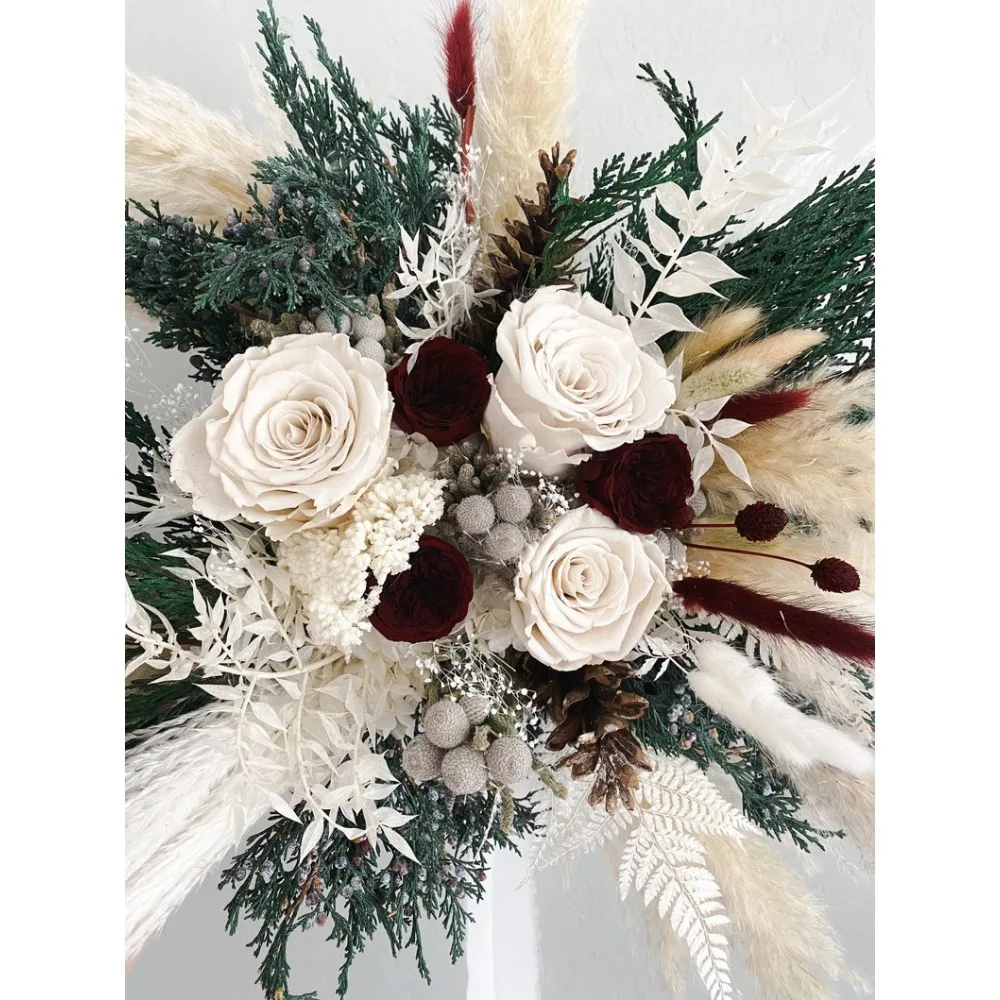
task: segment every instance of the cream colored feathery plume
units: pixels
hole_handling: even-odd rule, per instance
[[[477,104],[473,143],[479,158],[474,183],[477,217],[485,234],[501,233],[504,220],[521,218],[516,196],[532,198],[542,177],[537,154],[559,142],[567,149],[569,134],[569,110],[574,97],[577,48],[586,0],[495,0],[487,18],[486,43],[478,60]]]
[[[788,768],[788,774],[806,805],[805,815],[816,825],[830,829],[842,829],[850,840],[860,851],[869,870],[873,867],[875,847],[875,775],[852,775],[825,764],[817,764],[804,768]],[[837,845],[830,841],[831,848]]]
[[[138,748],[125,752],[125,878],[125,961],[133,959],[147,941],[159,932],[170,915],[268,810],[268,799],[242,775],[237,747],[235,716],[219,716],[206,708],[146,732]]]
[[[763,836],[746,836],[739,840],[709,835],[702,840],[706,853],[706,863],[718,882],[737,939],[745,949],[748,970],[755,979],[760,995],[771,1000],[836,1000],[838,993],[832,983],[845,980],[857,989],[861,985],[847,967],[841,947],[823,909],[799,877]]]
[[[200,224],[222,220],[233,210],[243,210],[248,204],[246,189],[253,171],[253,162],[283,151],[286,136],[274,114],[267,115],[267,129],[259,134],[250,130],[236,118],[207,109],[182,90],[158,79],[144,79],[126,70],[126,196],[147,204],[156,199],[164,212],[188,215]]]
[[[777,504],[790,513],[807,516],[830,530],[846,529],[863,521],[874,522],[874,423],[852,424],[845,419],[853,408],[873,409],[874,373],[865,371],[853,377],[822,380],[827,373],[819,372],[797,386],[810,386],[812,393],[808,404],[782,417],[763,421],[741,432],[734,442],[748,469],[753,486],[749,488],[717,462],[700,481],[711,511],[734,510],[760,499]]]
[[[763,323],[763,313],[758,307],[752,306],[715,309],[702,324],[700,330],[683,335],[674,347],[663,356],[668,366],[683,350],[684,356],[683,377],[687,378],[715,356],[737,342],[748,338],[758,331]]]
[[[805,768],[813,763],[827,763],[853,774],[867,774],[874,768],[874,761],[870,750],[854,736],[815,716],[807,716],[785,701],[780,687],[764,668],[753,665],[743,653],[722,641],[705,641],[698,644],[694,652],[697,668],[687,674],[687,681],[694,695],[755,739],[780,766]]]
[[[765,385],[773,374],[789,362],[823,341],[826,334],[814,330],[789,329],[739,346],[712,360],[682,381],[676,405],[682,409],[690,408],[699,402],[731,395],[751,393]]]

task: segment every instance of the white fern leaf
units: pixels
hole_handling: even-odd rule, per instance
[[[729,920],[723,911],[719,886],[705,866],[682,866],[674,869],[674,876],[661,896],[658,909],[661,917],[669,916],[670,927],[687,944],[696,969],[712,1000],[723,1000],[734,996],[729,963],[729,945],[727,937],[718,928],[728,925]]]
[[[645,800],[644,817],[664,831],[737,837],[754,828],[744,815],[724,799],[710,778],[692,761],[685,758],[656,755],[656,769],[643,775],[641,784]]]
[[[537,844],[528,870],[542,870],[563,861],[584,855],[628,829],[635,821],[634,815],[623,809],[609,815],[605,810],[591,807],[587,800],[591,785],[586,781],[576,781],[571,784],[569,793],[564,800],[552,795],[552,805],[547,814],[545,834]]]
[[[682,834],[657,834],[643,817],[626,842],[619,873],[619,892],[623,901],[633,887],[642,894],[647,908],[655,901],[660,918],[668,920],[671,929],[685,945],[712,1000],[730,1000],[733,995],[729,963],[729,943],[721,929],[729,923],[721,901],[721,890],[703,861],[703,848],[693,836]]]

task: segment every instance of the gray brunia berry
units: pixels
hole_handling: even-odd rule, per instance
[[[441,772],[441,762],[444,755],[444,751],[430,742],[426,735],[418,735],[406,745],[402,753],[402,765],[405,772],[411,780],[418,784],[439,777]]]
[[[470,733],[471,727],[469,719],[462,707],[456,702],[443,698],[429,707],[423,716],[423,725],[424,733],[430,742],[436,746],[445,749],[451,749],[464,742]]]
[[[515,737],[500,736],[486,749],[485,760],[490,776],[500,784],[509,785],[522,780],[530,774],[532,765],[531,751],[523,741]]]
[[[493,558],[504,563],[511,562],[519,558],[525,546],[525,538],[520,528],[516,525],[504,522],[497,525],[491,530],[484,544],[487,553]]]
[[[496,513],[493,505],[489,499],[480,495],[472,495],[464,498],[458,505],[455,511],[455,518],[460,530],[470,535],[484,535],[492,528],[496,520]]]
[[[455,748],[446,753],[442,761],[442,780],[447,788],[455,795],[466,795],[481,792],[485,788],[487,775],[483,754],[467,744]]]
[[[460,707],[464,710],[470,723],[475,726],[485,722],[491,710],[491,703],[485,696],[470,694],[462,697],[459,702]]]
[[[520,524],[530,516],[533,504],[531,496],[526,488],[509,482],[498,489],[491,497],[498,516],[500,520],[514,524]]]

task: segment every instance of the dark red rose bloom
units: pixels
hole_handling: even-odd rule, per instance
[[[479,430],[482,417],[490,396],[489,370],[483,356],[473,349],[446,337],[436,337],[420,346],[412,372],[406,372],[410,357],[404,356],[388,373],[388,384],[395,401],[393,419],[397,426],[409,433],[422,433],[437,446],[452,444]]]
[[[436,639],[446,635],[466,616],[473,593],[473,579],[465,557],[451,545],[435,537],[425,535],[420,538],[418,550],[411,556],[409,568],[401,573],[390,576],[383,585],[380,600],[370,619],[374,628],[390,641],[418,642]]]
[[[646,534],[665,528],[680,530],[689,526],[695,515],[687,501],[693,492],[692,461],[686,445],[677,435],[650,434],[636,442],[620,446],[610,451],[597,453],[579,467],[576,476],[576,488],[585,503],[612,518],[621,527],[627,530]]]

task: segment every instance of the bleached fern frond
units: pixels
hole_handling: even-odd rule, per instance
[[[630,836],[623,854],[619,880],[620,896],[624,900],[633,887],[642,894],[647,907],[656,901],[659,918],[668,920],[671,930],[685,943],[694,964],[712,1000],[725,1000],[734,996],[730,973],[728,939],[721,929],[729,924],[721,899],[721,891],[713,875],[704,864],[704,847],[692,835],[658,833],[640,816],[639,823]]]
[[[605,810],[591,807],[587,800],[591,786],[590,781],[573,781],[565,798],[552,797],[552,804],[547,814],[545,834],[536,844],[529,870],[540,870],[551,867],[561,861],[570,860],[588,853],[631,827],[634,817],[624,809],[609,815]]]
[[[685,758],[657,755],[655,770],[643,775],[642,784],[643,804],[641,818],[663,834],[682,833],[738,837],[754,828],[743,814],[724,799],[711,779],[692,761]]]

